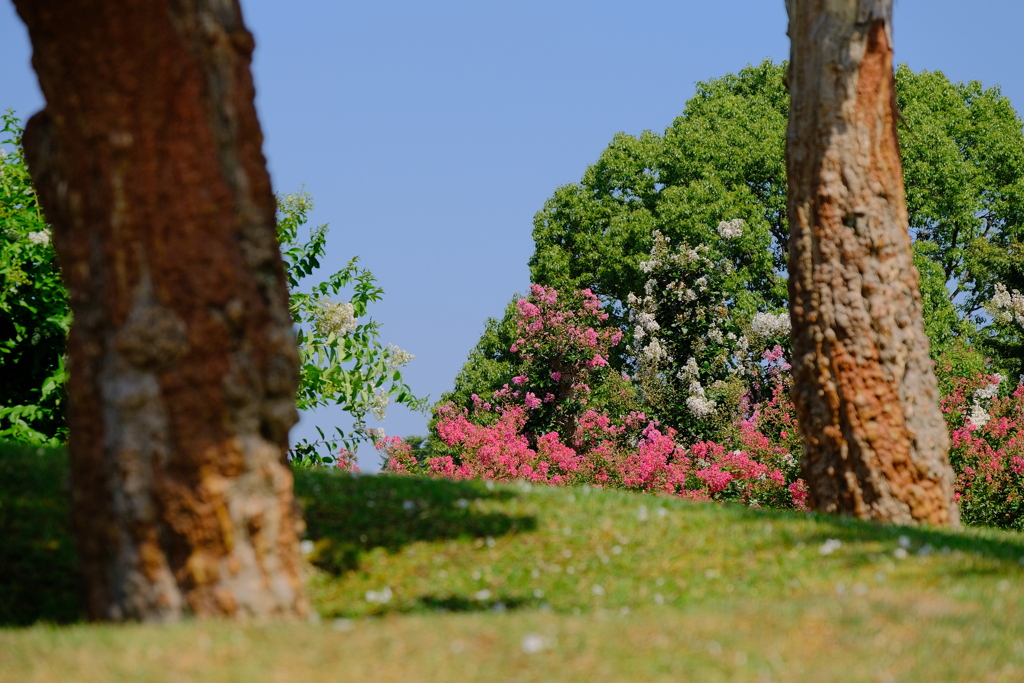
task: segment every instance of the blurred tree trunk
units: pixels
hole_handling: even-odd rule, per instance
[[[814,509],[900,523],[958,524],[952,490],[953,476],[948,460],[948,436],[938,405],[938,391],[923,325],[919,277],[912,261],[897,131],[897,112],[892,69],[892,0],[787,0],[791,54],[788,77],[791,100],[787,145],[790,227],[789,291],[794,351],[794,396],[803,435],[803,468]]]
[[[284,270],[276,242],[275,205],[262,151],[250,67],[253,39],[244,26],[236,0],[14,0],[33,40],[33,61],[47,104],[27,125],[23,144],[38,193],[50,223],[75,318],[69,341],[69,415],[73,512],[90,618],[169,621],[185,614],[251,617],[303,615],[306,610],[290,470],[284,458],[288,431],[296,419],[297,353],[291,329]]]

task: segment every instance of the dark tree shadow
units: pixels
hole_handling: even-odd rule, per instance
[[[900,536],[909,541],[908,554],[937,554],[942,555],[960,553],[1006,562],[1013,571],[1019,571],[1019,564],[1024,564],[1024,534],[991,528],[968,527],[959,529],[889,525],[839,516],[813,513],[806,513],[807,519],[814,521],[792,535],[792,542],[804,542],[809,546],[823,543],[830,538],[846,543],[855,544],[867,541],[880,541],[889,553],[900,546]],[[741,523],[750,523],[755,517],[763,520],[792,518],[793,512],[756,509],[736,506]],[[947,571],[952,575],[993,574],[993,568],[951,568]],[[869,564],[872,560],[862,553],[847,559],[851,566]]]
[[[510,611],[530,607],[535,607],[542,601],[505,595],[496,596],[492,599],[482,600],[471,599],[464,596],[446,596],[424,595],[418,597],[410,606],[404,607],[399,611],[416,612],[427,610],[442,612],[473,612],[496,611]]]
[[[463,538],[467,539],[499,536],[537,529],[536,518],[475,510],[472,502],[482,499],[509,500],[517,495],[509,490],[489,490],[483,482],[385,475],[361,476],[322,470],[296,470],[295,484],[296,494],[303,506],[308,538],[316,543],[312,559],[315,565],[336,575],[356,568],[363,553],[378,547],[394,553],[411,542]]]
[[[36,622],[69,623],[79,619],[82,612],[77,555],[71,533],[70,504],[66,487],[68,464],[66,452],[62,449],[51,450],[0,443],[0,626],[21,626]]]

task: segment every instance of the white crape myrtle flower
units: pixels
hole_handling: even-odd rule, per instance
[[[383,442],[387,434],[383,428],[372,428],[368,430],[368,431],[375,442]]]
[[[686,402],[687,407],[694,416],[698,418],[703,418],[713,414],[716,409],[716,403],[712,400],[708,399],[702,395],[691,395]]]
[[[390,344],[386,348],[388,354],[388,358],[386,364],[389,369],[393,370],[406,365],[416,357],[412,354],[407,352],[394,345]]]
[[[326,337],[332,334],[340,338],[354,331],[359,323],[354,313],[354,306],[347,302],[333,302],[329,299],[325,298],[319,302],[319,308],[313,312],[315,331],[320,336]]]
[[[717,229],[720,236],[727,239],[741,237],[745,223],[742,219],[734,219],[729,221],[723,221],[718,224]]]
[[[660,330],[660,326],[655,319],[655,317],[651,312],[644,311],[635,314],[635,319],[639,327],[643,329],[645,332],[652,333]]]
[[[41,245],[49,244],[51,238],[49,232],[44,230],[44,231],[29,232],[27,236],[28,240],[34,244]]]
[[[724,338],[721,331],[716,327],[711,327],[708,333],[708,338],[712,341],[718,344],[724,343]]]
[[[379,420],[384,420],[386,416],[386,410],[390,402],[390,398],[387,392],[382,389],[378,389],[375,393],[371,401],[371,410],[375,418]]]
[[[662,359],[666,358],[666,352],[661,346],[657,338],[653,338],[649,344],[643,349],[643,354],[646,360],[650,362],[656,362]]]
[[[715,402],[707,398],[703,387],[696,377],[698,373],[694,359],[690,358],[685,368],[677,376],[681,379],[690,378],[689,391],[690,395],[687,399],[686,403],[687,407],[692,414],[699,419],[706,417],[714,413],[717,407]]]
[[[677,378],[684,381],[688,380],[693,381],[697,379],[699,375],[699,370],[694,357],[689,357],[687,362],[677,374]]]
[[[988,312],[999,323],[1015,322],[1019,325],[1024,326],[1024,296],[1017,290],[1009,291],[1002,283],[996,283],[995,288],[995,295],[985,307]]]
[[[986,410],[979,404],[974,404],[970,415],[968,418],[968,422],[977,428],[983,427],[985,425],[990,421],[990,416]]]
[[[703,291],[707,286],[707,280],[706,276],[702,276],[695,281],[695,285],[699,290]]]
[[[784,312],[776,315],[770,313],[760,312],[754,315],[751,325],[751,331],[755,336],[765,338],[770,338],[783,335],[788,335],[791,329],[791,322],[788,312]]]
[[[992,383],[976,390],[975,389],[974,396],[977,401],[993,399],[998,393],[999,383]]]

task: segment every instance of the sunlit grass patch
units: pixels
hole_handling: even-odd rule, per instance
[[[957,531],[890,527],[833,517],[707,504],[614,491],[384,476],[355,476],[328,470],[296,471],[296,492],[306,511],[310,593],[319,623],[263,624],[185,623],[168,627],[74,625],[0,629],[0,681],[182,681],[429,680],[900,681],[1024,681],[1023,536],[994,530]],[[16,523],[5,511],[4,563],[35,538],[68,538],[62,455],[21,451],[11,462],[37,471],[18,473],[17,488],[3,484],[5,509],[45,510]],[[77,604],[66,583],[37,581],[35,576],[74,576],[73,556],[42,544],[19,560],[24,604],[62,604],[76,614]]]

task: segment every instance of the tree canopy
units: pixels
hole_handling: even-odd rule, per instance
[[[565,290],[590,289],[610,303],[619,323],[626,325],[629,294],[642,295],[648,276],[640,266],[650,258],[655,231],[674,244],[721,246],[715,227],[722,221],[743,220],[746,257],[737,263],[730,290],[748,301],[748,318],[758,311],[773,311],[785,306],[789,227],[786,212],[785,132],[790,98],[784,81],[786,65],[767,61],[697,85],[695,94],[663,134],[645,130],[639,137],[619,132],[578,182],[558,187],[534,218],[535,250],[529,261],[532,282]],[[986,342],[991,352],[1018,347],[1001,340],[1014,332],[1004,325],[977,336],[977,327],[990,324],[982,308],[996,293],[996,283],[1012,272],[1020,250],[1011,248],[1024,231],[1024,134],[1021,119],[998,87],[984,88],[979,82],[953,83],[941,72],[915,71],[902,64],[895,72],[900,119],[899,130],[910,225],[924,301],[924,312],[934,358],[957,342],[965,345]],[[456,381],[456,396],[482,395],[501,386],[512,371],[501,369],[511,359],[498,341],[510,337],[508,312],[502,320],[492,320]]]

